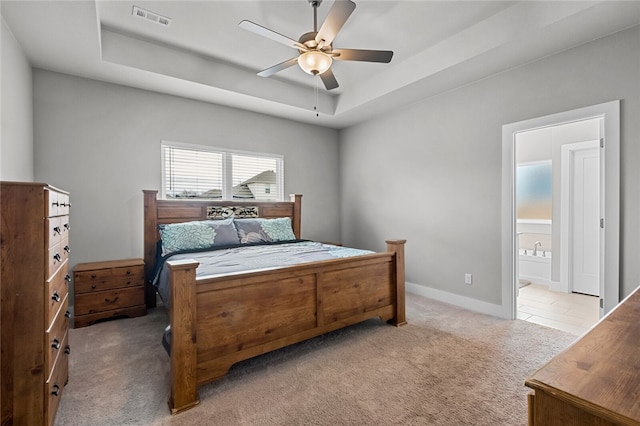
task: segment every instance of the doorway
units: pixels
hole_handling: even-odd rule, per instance
[[[518,259],[516,266],[518,279],[516,313],[517,318],[581,335],[599,320],[599,260],[600,177],[600,146],[601,118],[593,118],[516,133],[515,138],[515,167],[516,223]]]
[[[602,146],[600,150],[599,173],[600,197],[599,226],[599,240],[597,254],[600,317],[619,303],[619,268],[618,264],[619,250],[619,100],[607,103],[509,124],[503,126],[502,213],[502,275],[503,317],[515,319],[517,312],[517,295],[519,286],[518,263],[518,250],[515,193],[516,136],[529,131],[574,123],[590,119],[599,119],[601,123]],[[562,254],[556,249],[559,259]],[[560,245],[558,236],[556,247]],[[557,270],[553,276],[559,276]]]

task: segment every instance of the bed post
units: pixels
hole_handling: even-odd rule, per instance
[[[296,238],[300,239],[301,231],[301,202],[302,194],[290,194],[290,201],[294,202],[294,208],[292,222],[292,226],[294,234]]]
[[[199,262],[191,260],[167,261],[170,272],[171,291],[170,296],[170,313],[171,335],[170,347],[171,369],[171,394],[168,402],[172,415],[193,407],[199,403],[199,399],[197,391],[197,344],[196,321],[196,297],[195,272]]]
[[[151,283],[156,253],[156,244],[158,235],[157,226],[157,190],[143,190],[144,198],[144,251],[145,273],[145,302],[148,309],[156,306],[155,289]]]
[[[395,264],[396,302],[395,300],[396,312],[395,317],[390,320],[389,322],[394,325],[399,326],[406,324],[405,307],[405,272],[404,247],[407,240],[387,240],[387,251],[395,252]]]

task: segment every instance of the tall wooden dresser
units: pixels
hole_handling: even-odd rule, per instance
[[[43,183],[0,182],[0,195],[1,226],[0,230],[1,252],[1,274],[0,279],[1,301],[0,311],[1,383],[1,425],[52,425],[64,387],[68,380],[68,358],[70,351],[68,340],[69,317],[68,306],[68,284],[71,280],[69,273],[69,215],[70,205],[68,193]]]

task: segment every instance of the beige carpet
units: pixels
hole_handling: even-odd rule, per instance
[[[525,378],[575,340],[576,336],[523,321],[509,321],[479,314],[417,296],[407,294],[408,325],[398,328],[373,320],[234,365],[227,377],[200,388],[200,406],[172,417],[167,407],[169,359],[161,345],[161,334],[168,320],[163,307],[152,310],[146,317],[110,321],[70,331],[71,354],[69,383],[65,389],[56,420],[56,425],[418,425],[526,425],[527,419]]]

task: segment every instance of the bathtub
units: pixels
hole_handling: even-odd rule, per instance
[[[544,284],[548,286],[551,284],[551,263],[552,253],[549,251],[538,250],[537,254],[534,256],[532,249],[519,249],[519,278],[533,282],[533,283]]]

